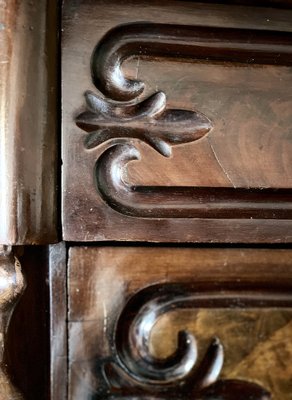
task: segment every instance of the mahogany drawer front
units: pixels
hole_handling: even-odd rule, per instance
[[[62,70],[63,84],[63,233],[65,240],[76,241],[119,240],[174,242],[291,242],[292,149],[291,145],[292,25],[292,10],[194,3],[178,1],[157,2],[85,1],[65,1],[63,8]]]
[[[72,247],[69,253],[68,284],[69,398],[136,399],[246,399],[292,399],[291,375],[292,291],[292,250],[240,249],[218,249],[111,247]]]
[[[0,4],[0,94],[1,100],[0,141],[0,399],[19,400],[292,400],[291,334],[292,330],[292,113],[292,0],[137,0],[2,0]],[[62,144],[58,137],[59,122],[62,126]]]

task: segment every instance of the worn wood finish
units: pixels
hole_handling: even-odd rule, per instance
[[[291,54],[292,10],[206,4],[176,1],[168,2],[129,2],[115,1],[108,4],[83,0],[73,5],[65,1],[63,8],[63,229],[64,239],[75,241],[120,240],[187,242],[291,242],[291,167],[291,96],[287,89],[292,83]]]
[[[57,157],[57,138],[56,134],[57,116],[57,18],[58,11],[56,0],[25,1],[5,0],[0,2],[0,46],[1,50],[0,69],[0,163],[1,167],[0,184],[0,244],[22,244],[51,243],[57,240],[57,214],[56,191]]]
[[[292,250],[244,249],[136,248],[106,247],[70,248],[68,278],[69,302],[69,399],[90,398],[98,399],[112,398],[175,399],[255,399],[291,399],[291,338],[292,306],[291,286],[292,278]]]
[[[7,371],[7,366],[4,357],[4,352],[6,347],[8,327],[13,310],[25,288],[25,282],[24,277],[21,271],[21,267],[19,262],[12,252],[11,249],[4,246],[0,246],[0,399],[18,400],[22,399],[20,392],[16,389],[10,380]]]
[[[66,245],[62,242],[58,244],[49,246],[49,281],[50,315],[50,399],[54,400],[67,398],[67,323],[67,297],[66,274]]]

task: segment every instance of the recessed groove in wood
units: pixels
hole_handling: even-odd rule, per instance
[[[133,217],[150,218],[209,218],[250,219],[254,218],[261,219],[292,219],[292,189],[267,189],[188,187],[157,187],[135,186],[125,183],[122,173],[129,162],[140,159],[140,155],[137,149],[132,145],[125,144],[115,146],[105,151],[97,161],[95,169],[97,189],[108,205],[119,212]]]
[[[213,6],[173,1],[166,8],[155,2],[145,7],[145,22],[141,22],[139,7],[132,4],[123,5],[123,14],[117,12],[119,3],[94,7],[85,1],[79,5],[79,19],[72,20],[69,5],[64,5],[63,71],[65,94],[63,123],[64,131],[63,206],[64,238],[71,241],[118,240],[173,242],[290,242],[292,193],[290,145],[291,101],[287,91],[292,79],[291,66],[292,55],[291,32],[282,16],[269,27],[265,24],[259,24],[258,17],[267,10],[262,8],[246,9],[252,18],[237,21],[236,16],[241,7],[217,8]],[[201,12],[210,8],[215,10],[216,20]],[[71,88],[68,77],[76,76],[75,86]],[[102,16],[102,25],[96,25],[99,16]],[[84,36],[79,36],[80,27],[84,27]],[[90,15],[90,24],[86,20],[85,15]],[[163,21],[157,16],[163,12]]]
[[[280,32],[268,32],[219,28],[208,28],[191,26],[143,23],[138,23],[123,25],[114,28],[104,36],[94,50],[91,63],[93,81],[99,90],[114,100],[130,100],[138,96],[144,89],[144,82],[125,78],[120,65],[128,58],[138,55],[149,57],[186,58],[193,62],[200,60],[210,62],[218,60],[256,64],[292,65],[292,34]],[[96,165],[96,181],[98,190],[107,203],[117,211],[134,217],[151,218],[225,218],[292,219],[292,190],[280,190],[237,188],[136,187],[128,185],[122,180],[122,174],[128,162],[140,159],[139,151],[132,145],[118,145],[105,152],[99,159]],[[117,137],[124,139],[136,138],[144,141],[165,156],[172,155],[170,146],[194,141],[202,137],[210,131],[212,125],[206,117],[190,111],[176,110],[169,110],[168,115],[176,111],[177,115],[167,119],[162,119],[161,124],[156,126],[155,122],[160,121],[166,106],[165,102],[166,96],[163,92],[158,92],[137,105],[120,104],[120,109],[91,92],[86,92],[86,99],[90,112],[81,114],[76,122],[83,130],[91,132],[86,140],[86,148],[92,148]],[[192,135],[187,133],[187,128],[194,131]],[[149,125],[143,126],[144,117]],[[142,115],[137,108],[142,108]]]
[[[291,282],[291,250],[245,249],[202,249],[102,247],[70,248],[69,262],[69,395],[73,398],[79,393],[86,397],[117,399],[123,398],[196,399],[245,399],[249,397],[255,400],[279,399],[291,400],[291,375],[290,360],[292,356],[291,343],[292,311]]]
[[[209,62],[216,61],[253,64],[292,65],[292,33],[280,32],[237,29],[181,25],[157,24],[152,23],[136,22],[115,27],[106,34],[97,45],[93,53],[91,64],[93,82],[104,95],[115,100],[131,100],[142,93],[145,87],[144,82],[126,78],[121,69],[122,64],[126,59],[134,56],[183,59],[187,59],[192,62],[198,61]]]

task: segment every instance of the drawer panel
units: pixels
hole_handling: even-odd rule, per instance
[[[292,250],[155,248],[81,247],[70,249],[68,277],[69,287],[69,398],[124,399],[231,399],[292,399],[291,370],[292,348],[291,344],[292,322]]]
[[[177,242],[181,241],[228,242],[290,242],[292,207],[291,113],[292,101],[289,89],[292,83],[292,10],[273,10],[272,24],[269,17],[271,9],[259,7],[204,5],[192,2],[173,1],[169,2],[103,2],[79,1],[73,4],[65,0],[63,14],[63,223],[64,239],[72,241],[118,240]]]

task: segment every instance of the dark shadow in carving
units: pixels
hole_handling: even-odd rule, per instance
[[[105,201],[114,209],[119,212],[130,216],[144,218],[228,218],[232,219],[243,218],[272,219],[287,219],[292,218],[292,191],[288,189],[270,189],[226,188],[159,186],[134,186],[126,182],[123,177],[124,170],[129,162],[140,159],[140,154],[133,144],[117,144],[106,150],[99,158],[96,163],[95,172],[97,189]]]
[[[127,100],[134,99],[144,91],[144,85],[143,81],[126,78],[121,68],[123,62],[127,59],[134,56],[199,60],[204,62],[217,61],[251,64],[292,65],[292,33],[285,32],[244,29],[208,27],[137,22],[118,26],[109,31],[98,44],[93,53],[91,65],[92,77],[94,83],[101,92],[110,98],[117,100]]]
[[[225,282],[223,291],[218,291],[217,284],[202,284],[194,286],[190,284],[173,284],[155,285],[142,290],[132,297],[126,305],[119,318],[115,329],[114,340],[114,362],[106,363],[104,367],[105,377],[112,394],[125,399],[172,399],[223,400],[266,400],[271,399],[269,392],[255,383],[239,380],[220,380],[219,376],[224,362],[224,354],[223,347],[218,338],[212,340],[201,362],[197,366],[197,346],[196,341],[192,334],[182,331],[178,333],[178,346],[176,352],[166,359],[157,359],[150,354],[149,346],[151,330],[161,316],[178,308],[211,308],[218,307],[222,308],[269,307],[291,307],[291,283],[274,289],[264,283],[254,284]]]

